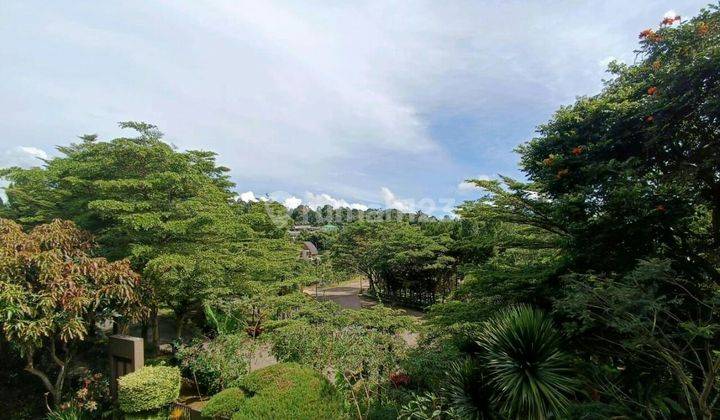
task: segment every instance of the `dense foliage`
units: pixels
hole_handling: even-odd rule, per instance
[[[218,417],[229,418],[241,409],[245,399],[245,392],[239,388],[227,388],[214,395],[202,409],[202,415],[205,417],[214,418]]]
[[[461,217],[484,223],[495,238],[492,256],[470,271],[454,302],[433,309],[436,324],[454,325],[481,320],[506,303],[526,302],[550,309],[564,328],[592,400],[579,406],[613,415],[674,416],[711,418],[718,393],[716,379],[719,371],[717,307],[720,256],[720,170],[718,121],[720,12],[712,7],[691,20],[681,23],[671,19],[663,22],[658,30],[642,31],[638,61],[632,65],[611,64],[612,78],[598,96],[579,98],[575,104],[560,109],[550,122],[539,127],[538,136],[519,148],[522,166],[531,182],[525,183],[506,178],[499,181],[475,181],[488,192],[482,200],[466,203],[460,210]]]
[[[449,249],[451,238],[447,233],[426,231],[420,225],[401,222],[359,222],[343,227],[331,250],[336,266],[349,267],[365,276],[369,282],[369,293],[388,299],[422,307],[435,302],[437,298],[445,295],[454,288],[457,281],[456,269],[457,263]]]
[[[273,418],[316,419],[324,419],[331,420],[342,418],[342,405],[336,391],[326,378],[311,369],[292,363],[279,363],[272,366],[255,371],[245,377],[240,386],[247,395],[238,411],[232,416],[232,420]]]
[[[92,257],[89,253],[93,247],[91,237],[71,222],[58,220],[37,226],[26,234],[17,223],[0,218],[0,312],[4,337],[26,360],[25,370],[38,377],[50,393],[56,406],[60,404],[66,375],[78,346],[94,329],[96,323],[106,321],[123,322],[138,321],[145,311],[140,297],[140,280],[127,261],[109,262],[103,258]],[[35,364],[36,358],[44,354],[51,358],[57,371],[55,380],[51,381],[48,373]]]
[[[246,342],[250,339],[245,335],[229,334],[222,334],[214,340],[208,342],[200,341],[180,347],[177,353],[177,358],[181,361],[180,365],[186,377],[193,379],[199,389],[210,394],[216,393],[225,388],[236,386],[240,380],[248,371],[250,354],[253,347]]]
[[[163,366],[147,366],[123,376],[118,379],[118,404],[123,413],[140,413],[163,408],[178,398],[180,392],[181,378],[179,369],[175,367]]]
[[[285,239],[285,226],[275,224],[264,204],[234,203],[227,168],[216,166],[214,153],[202,151],[178,151],[162,140],[162,135],[155,126],[143,123],[127,122],[119,125],[139,132],[137,137],[99,141],[95,135],[83,136],[80,143],[58,147],[61,156],[48,160],[44,167],[31,169],[7,168],[0,173],[10,181],[4,213],[23,224],[33,225],[59,218],[73,221],[96,236],[100,253],[111,259],[129,258],[135,270],[143,274],[150,286],[147,297],[156,315],[159,304],[171,308],[177,317],[177,336],[181,337],[183,324],[191,315],[200,311],[204,300],[220,295],[249,289],[249,282],[266,282],[296,274],[301,268],[295,265],[296,248]]]

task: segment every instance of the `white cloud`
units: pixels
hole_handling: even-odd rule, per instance
[[[248,202],[254,202],[258,201],[258,200],[253,192],[254,191],[248,191],[241,193],[239,196],[241,201]]]
[[[326,205],[330,205],[334,208],[342,208],[340,207],[362,210],[367,210],[368,206],[355,202],[351,203],[343,199],[333,197],[326,193],[320,193],[316,194],[311,192],[306,192],[305,196],[307,204],[310,208],[316,209],[318,207],[322,207]]]
[[[617,0],[602,2],[494,2],[492,8],[479,1],[336,2],[329,8],[327,2],[200,0],[189,2],[143,2],[130,9],[117,2],[96,2],[82,6],[69,2],[46,4],[39,8],[33,1],[4,4],[0,37],[14,41],[0,46],[0,56],[11,65],[0,66],[0,130],[7,141],[49,149],[55,144],[66,144],[79,134],[97,131],[103,139],[119,135],[114,122],[132,119],[156,123],[180,149],[213,149],[242,190],[269,191],[280,189],[299,192],[322,191],[352,202],[374,203],[381,199],[378,189],[392,180],[393,189],[403,196],[426,196],[453,188],[470,167],[479,172],[516,174],[516,156],[510,152],[515,145],[533,136],[533,128],[551,115],[554,109],[580,95],[596,93],[602,87],[600,69],[610,56],[632,63],[639,31],[658,22],[657,2]],[[695,12],[708,0],[683,0],[683,11]]]
[[[302,202],[302,200],[301,199],[294,196],[286,198],[283,202],[283,204],[286,208],[290,209],[294,209],[298,207]]]
[[[0,168],[15,166],[26,168],[43,165],[42,159],[47,159],[48,155],[44,150],[34,147],[19,146],[15,147],[9,148],[0,153]]]
[[[268,194],[268,197],[263,196],[258,198],[250,191],[239,195],[243,201],[255,201],[259,200],[262,201],[272,200],[282,204],[289,209],[294,209],[303,203],[314,209],[328,205],[336,209],[341,207],[362,210],[367,210],[369,207],[363,204],[355,202],[349,202],[344,199],[334,197],[326,193],[321,193],[305,192],[302,198],[284,191],[275,191]]]
[[[381,193],[382,197],[385,207],[389,209],[394,209],[398,210],[402,212],[414,212],[414,205],[412,200],[404,199],[399,199],[390,189],[386,187],[381,187]]]
[[[457,186],[458,190],[462,192],[467,192],[480,189],[479,188],[475,183],[474,183],[466,181],[461,181]],[[491,178],[490,176],[481,174],[474,177],[471,179],[482,180],[490,180]]]
[[[674,10],[672,9],[666,12],[663,17],[666,18],[675,19],[675,18],[680,15]]]

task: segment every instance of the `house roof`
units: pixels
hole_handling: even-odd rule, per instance
[[[303,247],[308,250],[311,254],[318,254],[318,251],[316,247],[313,243],[308,241],[304,241],[303,243]]]

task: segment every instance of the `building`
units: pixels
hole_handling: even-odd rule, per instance
[[[313,260],[317,259],[319,254],[317,248],[313,243],[308,241],[303,241],[301,251],[300,258],[306,260]]]

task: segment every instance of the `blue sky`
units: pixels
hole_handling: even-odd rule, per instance
[[[461,182],[468,177],[492,177],[499,173],[520,177],[514,147],[532,137],[535,126],[547,120],[558,107],[572,102],[576,96],[598,93],[607,63],[613,59],[632,63],[639,31],[657,25],[667,12],[690,17],[707,1],[396,1],[328,2],[256,1],[196,1],[188,2],[6,1],[0,8],[0,111],[0,166],[37,164],[37,157],[53,156],[55,146],[70,143],[83,133],[98,133],[103,139],[118,136],[117,121],[138,120],[158,124],[168,141],[183,149],[208,149],[218,152],[220,163],[229,166],[239,194],[255,198],[268,194],[289,204],[324,204],[419,209],[441,215],[455,204],[480,194]]]

